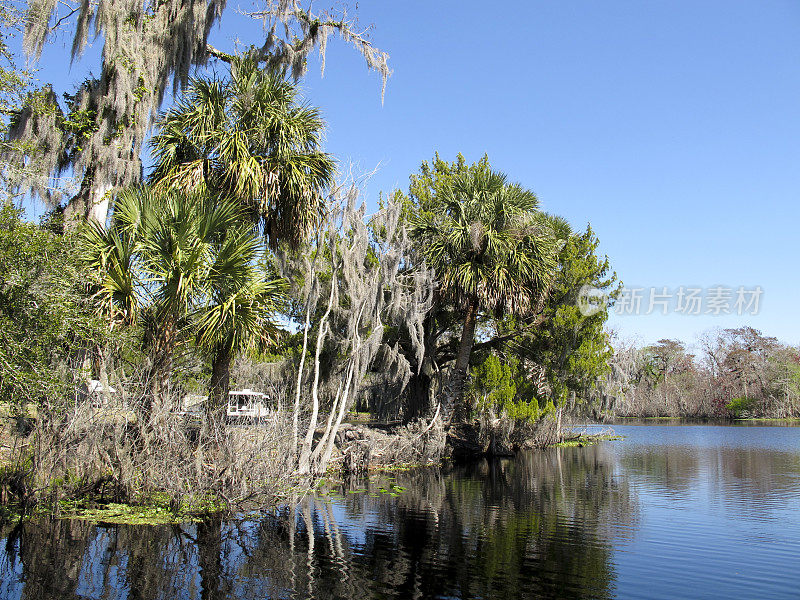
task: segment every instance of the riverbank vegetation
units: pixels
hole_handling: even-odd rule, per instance
[[[725,419],[757,418],[788,419],[800,417],[800,350],[750,327],[709,331],[702,336],[697,354],[691,353],[681,341],[665,339],[649,346],[638,346],[634,344],[618,344],[610,363],[611,369],[604,387],[604,407],[606,416],[649,417],[671,417]]]
[[[594,232],[574,233],[563,220],[539,211],[536,197],[491,167],[486,157],[472,165],[462,157],[451,163],[436,157],[412,177],[408,194],[397,190],[368,215],[355,176],[335,176],[333,159],[319,150],[320,113],[296,103],[294,85],[280,73],[259,71],[247,57],[233,58],[230,77],[222,81],[197,79],[159,123],[152,142],[156,162],[147,180],[112,193],[110,220],[69,221],[56,209],[38,226],[27,222],[9,202],[2,213],[4,343],[0,384],[6,408],[2,499],[25,510],[125,503],[153,506],[187,518],[204,511],[278,501],[330,468],[359,473],[370,466],[433,463],[448,455],[508,454],[516,449],[559,442],[564,392],[571,379],[557,379],[561,396],[554,397],[545,368],[528,347],[584,283],[613,286],[607,262],[596,258]],[[258,418],[229,420],[227,401],[231,387],[264,392],[267,411]],[[604,344],[603,315],[584,318],[596,322],[580,343]],[[350,427],[347,416],[358,409],[382,426]],[[561,370],[576,380],[591,378],[592,363]]]

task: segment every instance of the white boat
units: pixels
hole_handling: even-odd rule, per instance
[[[269,397],[265,394],[248,389],[236,391],[230,391],[228,397],[228,404],[226,413],[229,418],[264,418],[272,415],[273,411],[268,407],[269,401]]]

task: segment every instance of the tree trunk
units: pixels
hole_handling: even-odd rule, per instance
[[[150,377],[150,392],[145,399],[143,410],[145,419],[149,420],[153,412],[155,406],[164,406],[170,393],[170,376],[172,368],[172,357],[171,352],[163,351],[155,353],[151,360]]]
[[[460,342],[455,364],[448,383],[445,394],[445,400],[443,404],[443,414],[444,422],[448,423],[452,418],[456,403],[460,401],[462,397],[464,385],[467,375],[472,348],[474,344],[474,336],[477,322],[478,300],[473,297],[467,306],[463,328],[462,337]]]
[[[436,372],[436,353],[438,338],[436,317],[435,319],[438,304],[433,306],[423,321],[424,341],[424,352],[422,361],[410,378],[406,398],[406,404],[404,408],[403,418],[406,423],[414,420],[428,417],[432,408],[431,389],[433,382],[432,374]],[[437,410],[442,404],[437,402]]]
[[[404,413],[404,421],[409,422],[418,419],[427,417],[431,407],[430,396],[430,391],[432,380],[430,376],[423,372],[411,376],[408,387],[408,398],[405,412]]]
[[[94,184],[92,175],[90,175],[88,184],[82,186],[81,190],[68,203],[64,211],[64,220],[67,227],[94,219],[105,228],[108,215],[110,200],[109,192],[113,186],[108,183]]]
[[[173,351],[175,343],[176,327],[174,322],[169,322],[164,325],[163,329],[155,334],[151,353],[149,373],[149,394],[145,395],[143,407],[144,421],[149,421],[156,403],[162,407],[166,404],[170,394],[170,381],[173,364]]]
[[[351,357],[351,361],[349,367],[341,398],[335,423],[327,429],[323,437],[326,441],[325,447],[318,462],[315,466],[316,473],[324,473],[326,469],[332,453],[335,441],[335,436],[338,431],[347,408],[347,402],[355,368],[354,357]],[[358,347],[354,355],[357,354]],[[323,443],[321,439],[320,445]]]
[[[101,394],[104,406],[108,406],[110,402],[110,387],[107,366],[108,365],[106,348],[102,345],[96,345],[92,351],[92,377],[100,381],[101,385]]]
[[[309,462],[312,454],[312,449],[314,433],[316,429],[319,410],[319,393],[320,359],[322,349],[326,335],[328,326],[328,319],[331,312],[335,296],[336,281],[332,278],[329,298],[326,310],[319,324],[315,351],[314,366],[314,378],[312,388],[312,413],[305,437],[303,441],[302,450],[298,465],[298,470],[301,474],[305,474],[309,472],[310,466]]]
[[[209,425],[218,426],[224,423],[224,419],[230,385],[230,368],[232,360],[232,354],[227,348],[220,348],[215,351],[212,363],[212,372],[209,387],[209,394],[208,401],[206,405],[206,415]]]
[[[310,463],[315,465],[317,464],[322,453],[327,444],[327,440],[332,430],[333,421],[338,412],[338,408],[341,397],[342,389],[344,384],[344,380],[340,381],[340,382],[328,417],[323,435],[318,442],[316,447],[312,453]]]
[[[293,448],[296,451],[298,445],[300,401],[307,348],[308,344],[308,334],[310,326],[310,318],[311,306],[310,301],[307,301],[305,319],[303,331],[303,341],[296,385],[293,412],[292,432]]]

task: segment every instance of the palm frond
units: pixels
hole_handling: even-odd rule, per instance
[[[333,157],[321,151],[324,122],[317,108],[299,104],[296,86],[277,73],[261,69],[246,55],[233,60],[230,76],[223,80],[193,79],[181,100],[163,115],[158,133],[152,138],[151,145],[156,164],[149,180],[161,190],[170,188],[232,198],[257,216],[270,243],[275,245],[282,240],[295,245],[304,239],[317,224],[324,211],[326,191],[332,183],[335,167]]]

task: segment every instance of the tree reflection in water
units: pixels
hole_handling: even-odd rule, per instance
[[[760,520],[780,518],[776,511],[787,508],[797,496],[797,475],[800,471],[800,453],[743,447],[720,447],[700,448],[689,446],[634,446],[620,453],[619,463],[631,484],[652,493],[688,500],[701,487],[707,490],[707,497],[702,500],[720,505],[722,514],[738,520]]]
[[[25,524],[16,532],[6,531],[6,549],[1,561],[1,598],[184,598],[208,600],[219,598],[420,598],[440,596],[471,598],[610,597],[613,593],[614,571],[611,555],[614,540],[634,522],[637,510],[623,479],[616,477],[613,462],[601,447],[543,451],[521,455],[517,459],[411,471],[355,482],[298,502],[295,510],[284,509],[257,519],[178,526],[96,526],[77,521],[46,520]]]

